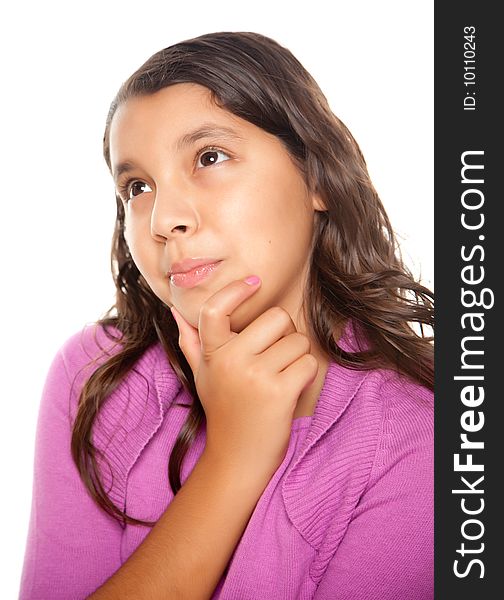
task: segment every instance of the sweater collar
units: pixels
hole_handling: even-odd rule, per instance
[[[331,360],[329,364],[323,384],[312,418],[309,431],[304,443],[304,447],[295,464],[300,461],[309,450],[340,418],[368,375],[370,371],[351,369],[343,366]],[[361,350],[365,345],[353,321],[347,321],[340,338],[337,343],[344,351],[353,352]]]

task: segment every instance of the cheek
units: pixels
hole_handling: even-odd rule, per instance
[[[227,223],[233,222],[238,231],[242,231],[241,235],[262,238],[270,238],[274,234],[277,238],[286,224],[286,218],[290,218],[293,204],[291,190],[275,177],[269,177],[262,173],[259,173],[246,183],[242,182],[237,186],[231,204],[232,210],[228,215]]]
[[[126,219],[124,227],[124,238],[131,254],[136,264],[136,249],[139,245],[137,241],[138,234],[137,229],[132,222],[128,219]]]
[[[306,241],[311,237],[313,225],[313,214],[306,208],[304,198],[294,186],[286,186],[278,191],[270,190],[269,194],[264,196],[258,206],[255,217],[255,222],[250,224],[250,229],[259,232],[261,239],[270,251],[274,249],[280,253],[291,252],[296,248],[300,249],[306,245]]]
[[[145,278],[148,279],[149,262],[150,248],[148,232],[140,220],[136,219],[126,218],[124,230],[124,237],[131,255],[135,264]]]

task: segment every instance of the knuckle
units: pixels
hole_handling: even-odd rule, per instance
[[[269,309],[270,314],[275,321],[279,322],[283,325],[291,324],[291,318],[288,312],[283,308],[279,306],[274,306]]]
[[[227,354],[222,356],[218,362],[218,366],[220,367],[220,371],[225,374],[230,374],[236,371],[237,366],[236,365],[233,357]]]
[[[283,316],[284,310],[282,307],[278,306],[275,306],[271,307],[267,310],[268,314],[274,318],[280,318]]]
[[[285,385],[283,385],[276,381],[272,381],[270,385],[268,392],[271,398],[276,398],[283,397],[285,396],[286,390]]]
[[[217,318],[220,314],[218,307],[209,302],[202,304],[200,311],[200,316],[206,319],[212,319]]]
[[[293,335],[301,351],[306,354],[310,351],[311,345],[309,338],[304,334],[299,332],[295,332]]]
[[[255,381],[261,378],[261,370],[259,365],[255,363],[252,363],[248,364],[245,370],[245,376],[248,380]]]
[[[232,353],[224,351],[217,350],[212,353],[212,360],[214,364],[219,370],[228,373],[233,373],[237,366],[236,355]]]
[[[318,369],[318,362],[316,358],[311,354],[305,354],[303,357],[306,367],[309,372],[316,372]]]
[[[292,332],[284,338],[287,344],[287,348],[298,353],[300,357],[305,354],[309,353],[311,346],[310,342],[307,336],[299,332]]]

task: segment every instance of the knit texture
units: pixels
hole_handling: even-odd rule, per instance
[[[243,535],[212,598],[216,600],[309,600],[431,600],[433,594],[433,393],[390,370],[361,371],[346,369],[331,361],[313,416],[294,419],[287,454],[260,498]],[[71,433],[81,386],[95,369],[118,349],[99,326],[91,325],[69,339],[55,356],[47,377],[40,404],[36,438],[32,505],[19,600],[83,599],[103,583],[126,561],[151,530],[147,527],[120,524],[96,505],[81,481],[70,454]],[[187,413],[191,400],[174,373],[160,344],[155,345],[145,352],[135,366],[106,401],[94,427],[93,441],[103,454],[100,466],[110,499],[130,516],[156,522],[172,500],[167,471],[168,458]],[[205,447],[205,432],[200,431],[181,468],[184,483]],[[348,327],[339,344],[352,351],[354,339]]]

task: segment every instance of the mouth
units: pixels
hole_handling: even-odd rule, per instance
[[[188,271],[176,273],[171,273],[168,278],[173,286],[181,288],[190,288],[194,287],[208,278],[218,267],[223,260],[218,261],[198,266]]]

